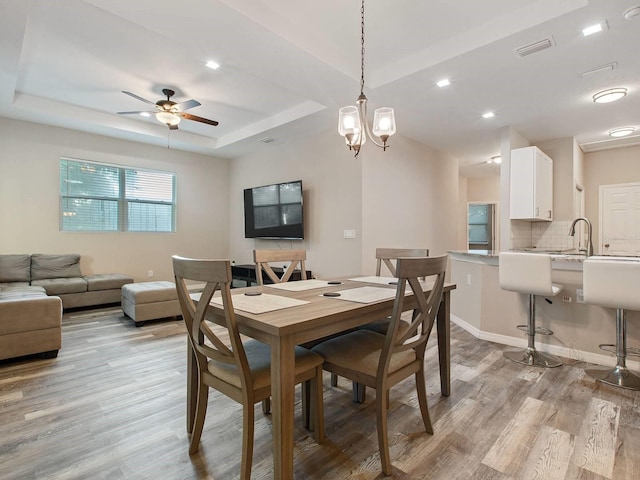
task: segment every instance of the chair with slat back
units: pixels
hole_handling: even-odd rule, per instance
[[[376,388],[376,405],[378,440],[383,473],[388,476],[392,473],[388,442],[387,421],[390,388],[411,375],[415,375],[416,389],[421,415],[426,431],[432,435],[433,431],[428,410],[424,372],[426,344],[435,321],[442,297],[447,260],[445,256],[414,258],[398,258],[396,270],[398,284],[389,328],[385,336],[366,330],[358,330],[327,341],[311,349],[325,357],[324,369],[372,388]],[[399,328],[406,300],[415,302],[413,317],[407,329]],[[428,277],[427,282],[433,278],[433,283],[428,293],[424,293],[420,277]],[[408,285],[413,295],[413,299],[405,294]]]
[[[209,388],[213,388],[241,404],[243,408],[242,456],[240,478],[249,480],[251,472],[254,430],[254,404],[271,397],[270,348],[267,344],[254,340],[241,341],[232,301],[230,286],[232,279],[230,262],[226,260],[200,260],[172,256],[173,266],[178,296],[192,351],[196,358],[198,374],[197,402],[191,435],[189,453],[193,454],[198,450],[207,410]],[[317,442],[322,443],[324,434],[322,400],[322,356],[300,347],[295,348],[295,383],[305,383],[307,388],[302,389],[311,395],[311,401],[303,402],[312,410],[314,435]],[[212,307],[209,302],[218,290],[222,300],[227,339],[215,333],[206,317]],[[185,283],[190,280],[206,284],[198,301],[193,300]],[[304,416],[310,418],[308,412]]]
[[[396,277],[396,265],[391,261],[396,261],[400,257],[429,257],[429,249],[411,249],[389,248],[376,248],[376,255],[377,264],[376,269],[376,276],[381,276],[382,264],[386,266],[392,276]]]
[[[301,271],[301,279],[307,280],[305,261],[306,261],[306,250],[254,250],[254,260],[256,267],[256,278],[259,285],[263,285],[263,271],[273,283],[283,283],[288,281],[298,266]],[[289,262],[288,266],[282,277],[278,277],[276,273],[272,270],[271,262]]]

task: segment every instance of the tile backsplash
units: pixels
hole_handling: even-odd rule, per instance
[[[537,222],[515,221],[511,221],[511,227],[512,249],[538,248],[548,250],[567,250],[575,248],[574,243],[574,237],[569,236],[568,234],[572,221],[567,221]]]

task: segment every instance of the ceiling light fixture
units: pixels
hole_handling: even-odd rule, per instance
[[[210,60],[204,65],[207,67],[211,69],[216,70],[220,67],[220,64],[212,60]]]
[[[495,113],[491,111],[490,111],[483,114],[482,117],[486,119],[493,118],[495,115]]]
[[[621,127],[619,128],[613,129],[608,132],[609,136],[614,137],[623,137],[631,134],[635,131],[635,127]]]
[[[344,137],[349,149],[355,151],[355,158],[359,154],[361,146],[366,142],[368,136],[376,146],[386,150],[388,138],[396,132],[396,126],[393,108],[385,107],[376,109],[374,113],[373,136],[367,118],[367,98],[364,93],[364,55],[365,51],[364,42],[365,22],[364,11],[365,0],[362,0],[361,9],[361,67],[360,94],[357,100],[357,106],[347,106],[340,108],[338,131]],[[381,143],[377,142],[374,135],[380,138]]]
[[[435,84],[439,87],[443,87],[448,86],[450,85],[450,81],[447,79],[443,79],[439,81]]]
[[[597,93],[593,95],[593,101],[596,103],[609,103],[620,99],[627,95],[627,88],[614,88],[605,90]]]
[[[487,163],[492,164],[501,164],[501,156],[499,155],[498,155],[491,157],[487,162]]]
[[[181,117],[169,111],[158,111],[155,115],[158,121],[169,126],[174,126],[180,123]]]
[[[583,36],[588,36],[597,33],[601,32],[603,29],[603,25],[602,23],[598,23],[587,27],[582,30]]]

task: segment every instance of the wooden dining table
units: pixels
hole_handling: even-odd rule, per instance
[[[340,279],[338,284],[329,284],[316,288],[297,291],[284,290],[270,285],[241,288],[232,290],[233,297],[250,292],[260,292],[271,295],[283,296],[308,302],[302,305],[257,314],[239,310],[234,302],[234,309],[240,333],[269,344],[271,348],[271,395],[273,446],[273,479],[293,479],[294,419],[294,346],[354,328],[390,315],[394,302],[394,296],[369,303],[361,303],[323,295],[329,292],[338,292],[365,286],[386,288],[396,290],[396,286],[345,279]],[[445,283],[443,295],[436,319],[440,374],[441,394],[447,397],[450,393],[450,292],[457,287],[453,283]],[[194,354],[190,351],[188,357],[187,419],[187,431],[192,432],[195,415],[197,392],[197,368]],[[206,318],[218,324],[224,325],[223,307],[213,304]],[[405,301],[405,310],[411,310],[414,305],[409,295]],[[294,284],[302,286],[303,282],[288,282]],[[425,291],[430,290],[427,284]]]

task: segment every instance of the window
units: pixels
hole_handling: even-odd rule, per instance
[[[99,232],[122,231],[149,232],[175,232],[175,173],[125,167],[61,158],[60,163],[60,230],[65,231],[88,231]]]

